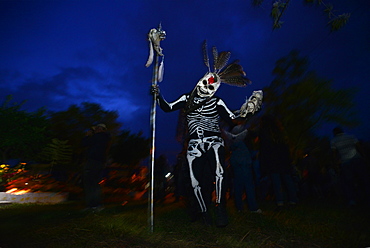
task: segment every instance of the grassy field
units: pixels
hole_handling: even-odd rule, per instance
[[[148,221],[148,204],[144,201],[130,201],[124,205],[119,202],[108,202],[105,209],[98,213],[82,212],[83,206],[79,201],[69,201],[61,204],[51,205],[29,204],[14,204],[0,205],[0,248],[62,248],[66,247],[71,248],[130,247],[159,247],[163,248],[180,247],[190,248],[195,247],[219,248],[238,247],[274,247],[315,248],[319,247],[352,248],[370,247],[370,210],[363,208],[348,209],[337,201],[327,200],[304,201],[294,207],[276,213],[273,202],[265,201],[260,204],[264,214],[256,214],[247,212],[241,213],[236,212],[231,200],[228,205],[230,223],[226,228],[207,227],[200,222],[190,222],[186,209],[183,202],[173,202],[173,198],[154,207],[154,228],[152,233]]]

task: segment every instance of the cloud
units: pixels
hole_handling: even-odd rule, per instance
[[[124,87],[120,87],[117,82],[107,83],[108,79],[97,70],[90,67],[67,67],[65,68],[60,68],[60,72],[48,78],[41,78],[37,77],[24,79],[24,75],[19,72],[2,71],[0,74],[0,87],[2,90],[1,96],[5,98],[6,95],[13,95],[14,99],[19,102],[27,99],[27,103],[23,106],[28,110],[33,111],[41,107],[45,107],[49,110],[56,111],[66,110],[71,104],[79,104],[83,102],[91,102],[101,104],[104,109],[109,110],[116,110],[122,113],[121,120],[131,120],[133,112],[140,111],[141,106],[136,103],[135,97],[129,91],[125,91]],[[8,87],[12,84],[13,80],[17,81],[16,87]],[[18,80],[23,78],[23,81]],[[122,112],[124,109],[124,115]]]

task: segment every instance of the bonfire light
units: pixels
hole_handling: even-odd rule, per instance
[[[28,189],[18,190],[17,188],[13,188],[9,190],[4,193],[18,195],[20,195],[30,192],[30,190]]]

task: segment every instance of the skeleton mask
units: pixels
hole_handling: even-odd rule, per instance
[[[262,104],[263,94],[262,90],[257,90],[259,91],[253,91],[253,93],[249,100],[250,101],[254,103],[255,108],[253,112],[254,114],[254,112],[259,110],[260,109]]]
[[[212,97],[219,87],[221,83],[220,77],[217,74],[208,72],[210,73],[205,74],[205,76],[199,80],[196,86],[196,88],[198,96],[203,97]]]
[[[246,117],[248,113],[252,113],[253,114],[258,111],[261,107],[263,98],[263,91],[261,90],[257,90],[259,91],[253,91],[253,94],[248,98],[250,99],[246,99],[246,101],[238,112],[239,112],[241,117]]]

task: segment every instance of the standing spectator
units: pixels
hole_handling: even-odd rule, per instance
[[[260,163],[261,173],[271,178],[273,189],[273,191],[278,209],[281,209],[284,205],[284,200],[287,200],[289,204],[294,205],[297,203],[297,189],[292,176],[293,171],[291,158],[289,149],[282,125],[281,124],[278,119],[270,115],[264,115],[261,119],[259,132],[260,152]],[[284,199],[284,188],[287,193],[288,199]]]
[[[357,204],[358,200],[362,200],[369,205],[370,199],[370,192],[370,184],[369,182],[370,174],[364,159],[364,154],[362,150],[358,140],[355,136],[345,133],[341,127],[337,127],[333,129],[333,134],[334,136],[331,141],[331,146],[333,153],[333,157],[335,161],[339,162],[341,171],[340,173],[341,179],[343,184],[344,194],[350,206]]]
[[[254,181],[252,163],[252,159],[251,154],[246,144],[246,140],[248,135],[248,131],[243,124],[243,122],[237,122],[237,125],[232,129],[231,133],[225,131],[230,151],[231,151],[230,163],[233,171],[234,177],[234,198],[236,207],[239,212],[243,211],[243,194],[245,190],[249,211],[256,213],[260,213],[262,212],[258,207],[256,199],[255,185]]]
[[[163,203],[165,199],[166,195],[167,182],[165,181],[167,180],[165,176],[169,169],[169,165],[168,160],[165,154],[161,154],[155,161],[154,172],[154,198],[155,202],[158,202]]]
[[[187,186],[191,187],[190,182],[190,177],[187,181],[185,177],[187,176],[188,172],[188,168],[186,157],[186,151],[184,150],[177,155],[177,159],[176,163],[174,167],[174,175],[175,189],[174,194],[175,198],[175,202],[177,202],[183,197],[187,196],[186,192]]]
[[[102,191],[99,183],[102,179],[102,175],[106,160],[108,150],[110,143],[110,135],[107,131],[106,124],[99,124],[91,128],[86,134],[82,142],[83,146],[87,148],[87,160],[84,168],[83,175],[83,182],[85,194],[87,209],[95,211],[99,211],[103,209]]]

